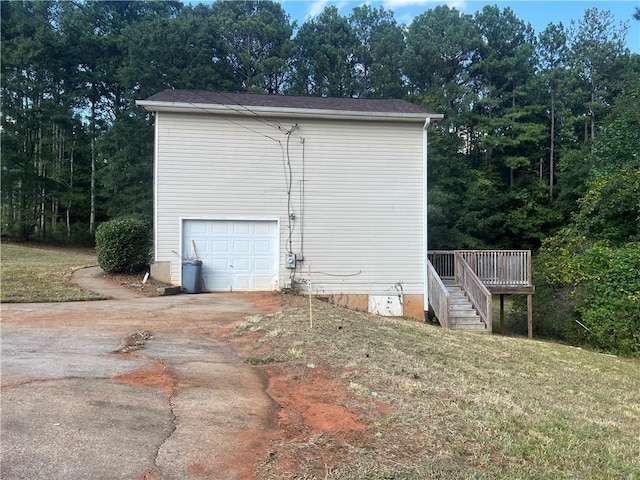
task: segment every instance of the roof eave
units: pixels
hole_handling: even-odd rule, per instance
[[[180,102],[168,102],[144,100],[137,100],[136,104],[151,112],[187,112],[217,114],[242,115],[262,114],[274,117],[296,117],[319,118],[329,118],[381,120],[407,121],[405,122],[424,121],[426,117],[435,120],[443,119],[443,115],[429,112],[419,113],[384,112],[374,112],[296,108],[214,104],[199,104]]]

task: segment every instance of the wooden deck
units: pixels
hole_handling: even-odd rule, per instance
[[[531,250],[460,250],[456,251],[429,251],[427,264],[429,305],[443,327],[448,328],[482,330],[487,333],[492,333],[492,294],[500,294],[500,332],[504,333],[504,308],[503,295],[508,294],[526,294],[528,309],[528,336],[532,339],[532,296],[535,290],[531,278]],[[455,320],[460,311],[468,308],[465,302],[473,308],[483,328],[479,328],[476,322],[459,322]],[[458,289],[464,293],[465,299],[453,295]]]

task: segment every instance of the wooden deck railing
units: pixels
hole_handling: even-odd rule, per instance
[[[531,286],[531,252],[522,250],[497,250],[477,251],[461,251],[459,252],[483,283],[489,286]]]
[[[455,264],[455,276],[456,284],[463,288],[474,307],[478,312],[488,331],[492,332],[492,295],[472,269],[460,252],[454,252]]]
[[[454,268],[454,251],[434,250],[430,250],[428,253],[428,259],[437,273],[442,278],[454,278],[455,273]]]
[[[501,298],[505,294],[527,294],[528,330],[528,337],[532,339],[532,298],[535,288],[532,284],[531,269],[531,252],[524,250],[488,250],[484,251],[472,250],[451,251],[437,250],[428,251],[428,258],[431,268],[435,270],[435,276],[442,278],[454,278],[457,285],[462,287],[490,332],[492,327],[491,308],[491,293],[500,294]],[[437,294],[432,297],[431,293],[431,285],[439,280],[431,280],[432,273],[428,273],[430,304],[437,298]],[[502,328],[504,320],[503,308],[500,317]]]
[[[431,262],[427,260],[428,290],[429,303],[431,304],[432,308],[442,327],[449,328],[450,326],[449,316],[450,312],[450,295],[440,277]]]

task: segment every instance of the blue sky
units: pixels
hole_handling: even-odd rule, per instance
[[[437,5],[445,4],[465,13],[472,14],[487,5],[497,4],[502,8],[509,6],[520,19],[531,24],[538,34],[550,23],[562,22],[568,27],[572,19],[577,21],[583,17],[584,11],[588,8],[596,7],[601,10],[610,10],[614,16],[616,23],[628,21],[627,46],[632,52],[640,53],[640,22],[632,18],[635,8],[640,6],[640,0],[602,0],[598,1],[566,0],[555,1],[541,0],[497,0],[491,1],[475,0],[324,0],[280,0],[286,12],[301,25],[308,17],[318,15],[326,5],[336,5],[341,15],[348,16],[354,7],[366,3],[375,7],[382,6],[393,11],[396,19],[399,23],[408,24],[417,15]]]

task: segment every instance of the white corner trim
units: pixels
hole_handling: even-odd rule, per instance
[[[429,308],[428,285],[428,275],[426,265],[428,257],[428,134],[427,130],[432,118],[427,116],[423,128],[423,253],[422,257],[423,281],[423,306],[425,313]]]

